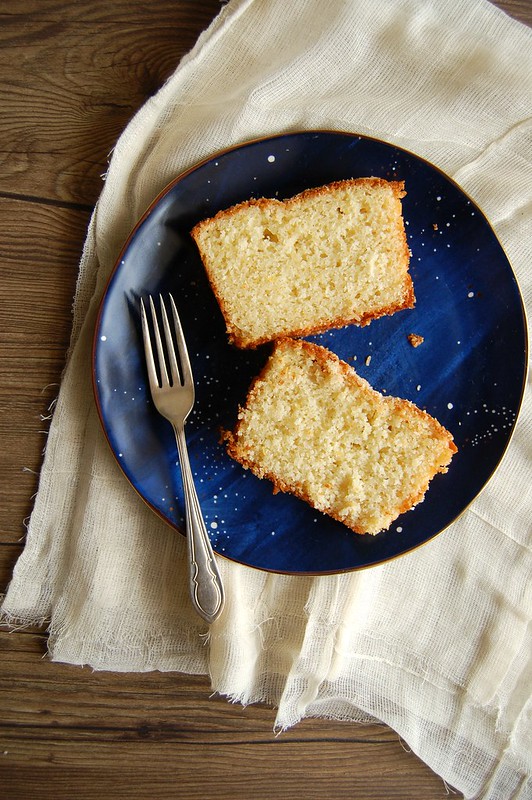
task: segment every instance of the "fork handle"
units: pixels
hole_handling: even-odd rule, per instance
[[[184,430],[184,426],[179,427],[174,425],[174,429],[181,469],[185,499],[185,510],[187,541],[190,569],[190,589],[192,601],[197,611],[206,622],[211,623],[215,621],[223,610],[224,602],[224,593],[223,586],[210,541],[203,518],[191,470]]]

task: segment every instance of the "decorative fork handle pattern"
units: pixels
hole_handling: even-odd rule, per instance
[[[183,426],[173,425],[178,451],[182,475],[185,498],[185,509],[187,540],[187,544],[191,568],[190,573],[190,587],[192,601],[197,611],[207,623],[212,623],[221,613],[224,603],[224,593],[221,579],[201,511],[191,471],[185,435]]]

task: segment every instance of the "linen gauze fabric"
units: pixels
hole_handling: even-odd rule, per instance
[[[216,152],[255,138],[304,129],[338,130],[377,137],[422,156],[451,176],[486,213],[514,268],[528,309],[532,302],[532,173],[531,168],[532,32],[484,0],[298,0],[234,0],[225,5],[164,86],[136,114],[116,144],[87,235],[75,298],[72,342],[54,414],[26,543],[3,601],[3,619],[9,623],[49,622],[49,656],[56,661],[115,671],[170,670],[210,674],[213,690],[244,704],[263,701],[276,707],[275,728],[283,729],[310,715],[356,722],[375,718],[389,724],[434,771],[466,798],[530,798],[532,794],[532,728],[530,633],[532,398],[528,390],[509,449],[492,481],[451,528],[418,550],[384,565],[355,573],[315,577],[274,575],[218,559],[227,594],[225,613],[208,630],[189,603],[185,541],[143,504],[118,467],[100,426],[91,385],[91,347],[99,301],[124,241],[153,198],[175,177]]]

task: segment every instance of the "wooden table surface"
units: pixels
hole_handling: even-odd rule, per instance
[[[23,549],[24,521],[30,513],[46,438],[46,411],[56,394],[68,344],[78,264],[89,216],[99,194],[109,152],[132,115],[161,85],[220,9],[219,0],[0,0],[0,332],[2,357],[0,362],[1,444],[0,481],[0,593],[8,584],[14,563]],[[443,782],[385,725],[361,726],[309,719],[277,738],[272,734],[274,711],[263,706],[239,707],[211,694],[208,678],[159,673],[118,675],[52,663],[46,657],[45,629],[11,630],[0,628],[0,799],[151,798],[323,798],[433,800],[449,796]],[[532,24],[532,0],[506,0],[496,4],[525,23]]]

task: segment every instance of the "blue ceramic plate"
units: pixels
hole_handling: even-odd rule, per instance
[[[130,483],[155,512],[178,530],[183,530],[183,496],[172,429],[156,412],[149,397],[139,322],[139,296],[171,291],[176,299],[189,348],[197,390],[196,407],[187,425],[190,455],[202,508],[215,552],[238,562],[274,572],[318,574],[353,570],[382,563],[418,547],[445,529],[481,491],[499,463],[512,434],[523,393],[527,359],[526,323],[522,301],[510,264],[484,215],[450,179],[425,161],[392,145],[356,135],[325,132],[301,132],[252,142],[220,154],[176,179],[152,204],[126,242],[104,295],[95,332],[93,368],[96,403],[110,446]],[[405,180],[407,193],[403,203],[417,307],[376,321],[363,328],[352,326],[310,338],[330,348],[351,365],[378,390],[412,400],[433,415],[452,432],[459,450],[447,474],[435,476],[423,503],[399,518],[388,531],[374,537],[357,535],[287,494],[273,495],[270,482],[261,481],[232,461],[219,441],[219,428],[234,425],[238,403],[244,401],[249,383],[266,360],[270,348],[242,352],[228,344],[223,321],[189,232],[198,221],[250,196],[283,197],[339,179],[370,175]],[[423,344],[415,349],[406,338],[411,332],[425,337]]]

